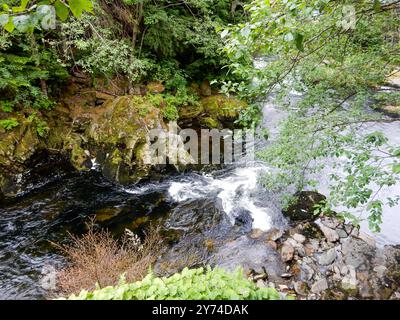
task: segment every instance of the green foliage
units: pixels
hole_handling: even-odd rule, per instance
[[[398,102],[397,94],[391,93],[387,95],[377,94],[374,89],[384,83],[387,77],[400,63],[398,1],[360,1],[300,0],[292,1],[280,0],[274,1],[256,0],[246,7],[250,19],[242,24],[225,29],[221,36],[226,39],[226,52],[231,60],[228,69],[239,77],[248,80],[230,86],[232,91],[238,91],[254,99],[275,94],[275,101],[289,115],[280,125],[280,134],[259,156],[275,168],[263,181],[268,188],[286,193],[290,185],[296,190],[317,187],[318,176],[329,158],[337,172],[343,171],[344,175],[334,174],[330,175],[331,191],[325,209],[343,207],[342,215],[355,220],[359,220],[350,211],[368,212],[370,228],[375,231],[379,230],[383,205],[395,205],[399,199],[379,200],[378,193],[392,185],[400,179],[396,169],[399,161],[398,146],[392,146],[379,132],[362,134],[359,128],[375,122],[388,121],[380,114],[368,112],[365,106],[373,102],[378,105]],[[253,60],[255,56],[265,58],[261,65],[254,66]],[[294,90],[301,94],[301,98],[290,94]]]
[[[124,38],[120,39],[116,38],[112,28],[103,27],[99,27],[102,23],[101,15],[89,15],[85,14],[81,19],[73,19],[69,22],[62,24],[61,29],[61,38],[58,44],[61,48],[64,59],[71,64],[75,65],[92,74],[93,77],[100,76],[108,78],[112,78],[118,75],[126,76],[132,83],[137,82],[145,76],[151,65],[148,59],[140,59],[136,57],[136,53],[128,38]]]
[[[20,32],[32,32],[35,28],[46,30],[55,29],[56,21],[58,17],[61,21],[65,21],[69,17],[70,12],[76,17],[81,17],[84,12],[93,12],[93,4],[91,0],[68,0],[64,1],[58,0],[43,0],[39,1],[31,0],[23,0],[19,1],[15,0],[6,0],[0,9],[0,27],[10,33],[16,30]]]
[[[254,283],[244,278],[242,270],[231,273],[219,268],[212,269],[208,268],[191,269],[185,268],[181,273],[177,273],[170,277],[159,278],[150,273],[141,281],[125,285],[124,280],[118,287],[108,287],[91,292],[83,291],[77,296],[72,296],[68,299],[91,300],[173,300],[177,299],[196,300],[280,300],[280,295],[274,288],[257,288]]]
[[[2,127],[6,130],[11,130],[19,125],[19,123],[17,119],[15,118],[10,118],[8,119],[0,120],[0,127]]]
[[[59,83],[63,81],[68,75],[61,63],[59,63],[54,51],[36,43],[35,37],[32,33],[28,38],[24,35],[15,35],[12,42],[8,43],[0,52],[0,103],[3,111],[9,112],[23,108],[48,109],[52,107],[53,103],[49,97],[53,92]],[[40,86],[41,81],[49,81],[53,82],[47,87],[45,93]],[[26,39],[30,39],[29,45],[25,43]]]
[[[84,14],[81,19],[72,19],[62,25],[61,37],[56,43],[60,53],[70,64],[81,67],[96,76],[105,76],[110,79],[116,76],[127,76],[131,83],[136,83],[144,80],[181,81],[209,78],[223,78],[229,76],[222,68],[228,61],[226,55],[221,52],[223,42],[216,30],[225,26],[242,15],[238,10],[231,10],[231,3],[227,0],[191,0],[171,5],[169,0],[159,0],[155,1],[145,0],[137,1],[119,0],[115,1],[99,0],[94,7],[94,15]],[[169,86],[166,82],[167,90]]]
[[[49,129],[47,122],[40,118],[36,113],[32,113],[28,118],[28,121],[34,124],[35,126],[36,131],[39,137],[44,137],[48,135]]]

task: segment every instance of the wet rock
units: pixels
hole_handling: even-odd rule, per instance
[[[328,289],[328,284],[326,279],[324,278],[317,280],[311,287],[311,292],[313,293],[318,294]]]
[[[239,227],[243,232],[249,232],[253,229],[252,228],[253,219],[250,212],[242,209],[238,212],[234,213],[235,217],[235,225]],[[254,233],[253,236],[255,235]]]
[[[295,195],[296,199],[295,203],[287,208],[282,212],[293,221],[313,221],[318,217],[314,215],[314,206],[321,203],[321,202],[326,200],[326,197],[321,194],[315,192],[307,191],[302,191]]]
[[[266,246],[262,242],[250,239],[246,236],[242,236],[231,242],[227,243],[223,246],[219,248],[210,261],[228,270],[232,271],[241,266],[245,270],[254,270],[259,273],[265,271],[269,279],[278,281],[282,278],[279,276],[285,272],[284,266],[278,253],[274,250]]]
[[[328,242],[335,242],[339,240],[339,236],[337,232],[334,230],[323,225],[321,225],[320,228],[321,230]]]
[[[287,262],[292,260],[294,255],[294,248],[293,246],[290,242],[286,241],[285,241],[281,249],[281,255],[282,261]]]
[[[318,261],[320,265],[326,266],[332,264],[335,260],[337,256],[335,247],[325,252],[319,257]]]

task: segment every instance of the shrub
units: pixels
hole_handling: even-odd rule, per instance
[[[118,284],[120,279],[120,275],[124,274],[127,281],[135,281],[143,279],[146,275],[151,267],[158,257],[161,249],[161,240],[157,230],[152,228],[147,231],[143,240],[129,230],[125,230],[125,234],[120,241],[115,240],[109,232],[105,230],[98,231],[94,229],[94,223],[92,220],[88,225],[88,232],[81,237],[71,235],[71,243],[66,245],[58,246],[64,253],[70,262],[69,266],[63,269],[58,272],[58,284],[61,293],[67,295],[79,292],[83,289],[88,290],[105,287]]]
[[[279,294],[274,288],[259,288],[252,282],[244,278],[241,268],[232,273],[220,268],[211,269],[209,266],[207,269],[202,268],[194,269],[185,268],[181,273],[177,273],[170,277],[159,278],[150,273],[142,281],[128,284],[122,279],[120,284],[115,287],[110,287],[96,290],[93,292],[83,291],[77,296],[73,295],[68,299],[91,300],[140,300],[144,299],[151,300],[172,300],[176,299],[197,300],[276,300],[281,298]]]

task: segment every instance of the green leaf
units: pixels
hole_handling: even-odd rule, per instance
[[[75,17],[80,18],[84,11],[88,12],[92,12],[93,10],[93,3],[89,0],[68,0],[69,6],[72,13]]]
[[[61,21],[63,21],[67,20],[68,16],[69,16],[69,12],[68,8],[64,3],[59,0],[57,0],[54,5],[56,12],[57,15]]]
[[[303,43],[304,37],[302,34],[296,32],[294,35],[294,40],[296,47],[299,51],[304,51],[304,47]]]
[[[8,23],[7,23],[3,26],[6,31],[10,32],[10,33],[14,31],[15,27],[15,26],[13,22],[13,18],[11,17],[9,17]]]
[[[26,7],[30,0],[22,0],[21,3],[21,5],[17,7],[13,7],[12,10],[15,13],[19,13],[25,11]]]

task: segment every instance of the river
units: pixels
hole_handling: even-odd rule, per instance
[[[125,228],[137,229],[151,221],[161,226],[169,236],[178,232],[179,236],[168,240],[171,248],[177,248],[177,254],[183,250],[189,250],[206,236],[216,240],[225,237],[235,238],[256,228],[263,230],[267,230],[273,227],[284,229],[288,223],[281,213],[281,209],[275,195],[258,184],[258,176],[269,169],[266,165],[258,161],[248,161],[244,159],[233,165],[211,171],[185,173],[172,175],[160,181],[152,181],[129,187],[118,186],[107,181],[95,169],[89,172],[81,173],[68,172],[57,177],[42,186],[7,202],[0,207],[0,299],[41,299],[46,297],[47,291],[41,286],[42,272],[47,268],[65,265],[65,259],[51,243],[61,243],[68,239],[68,232],[79,234],[85,232],[85,223],[89,217],[96,215],[102,226],[107,228],[115,235],[121,234]],[[400,217],[397,213],[398,208],[384,208],[385,215],[381,234],[374,235],[380,244],[400,244]],[[265,103],[263,127],[268,127],[272,136],[277,133],[278,123],[285,115],[271,103]],[[364,130],[380,129],[396,143],[400,143],[400,127],[395,123],[378,125],[374,128],[369,127]],[[328,191],[328,181],[321,175],[319,190],[323,193]],[[385,193],[400,194],[399,184]],[[256,141],[256,149],[263,148],[266,142],[261,139]]]

